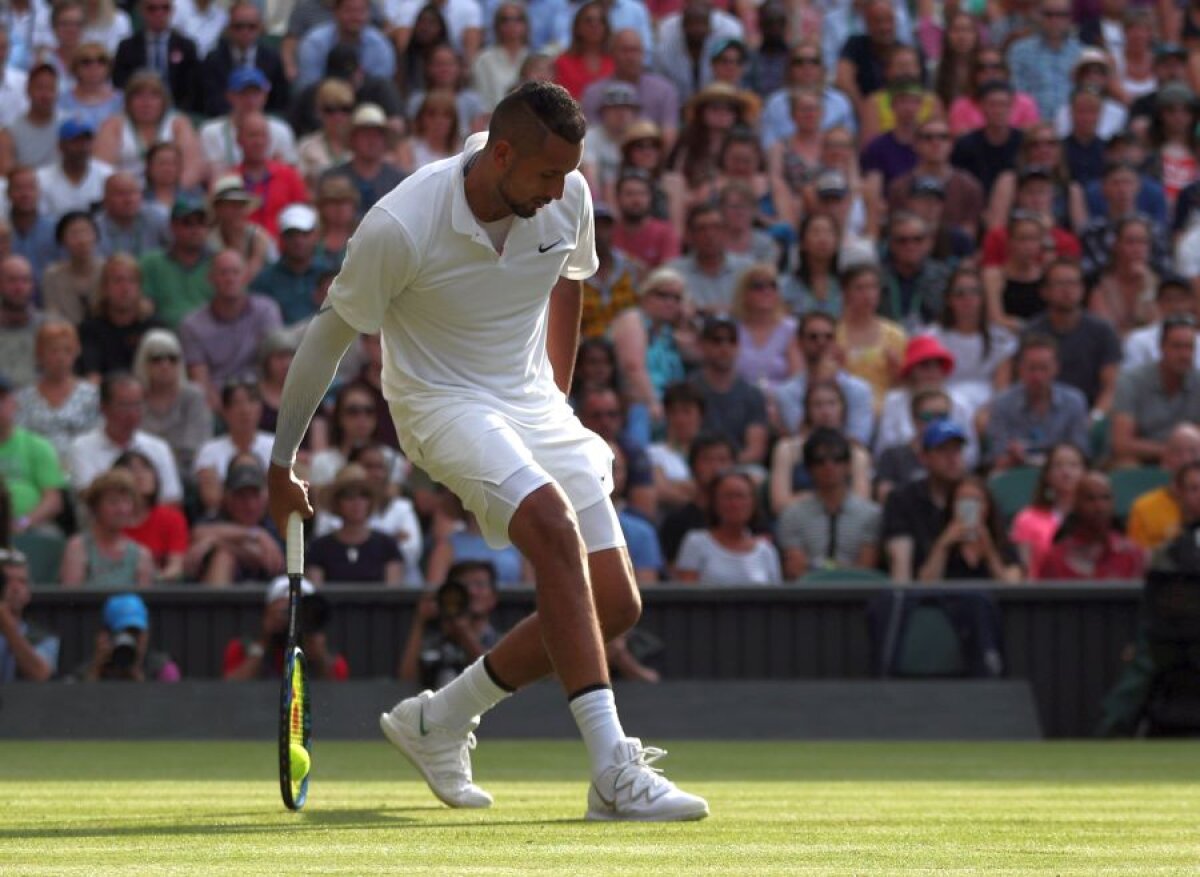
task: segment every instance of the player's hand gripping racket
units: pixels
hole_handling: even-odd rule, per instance
[[[306,800],[311,760],[311,729],[310,696],[305,658],[297,640],[297,620],[304,560],[303,522],[299,514],[294,512],[287,518],[286,551],[289,591],[287,639],[281,695],[278,736],[279,780],[283,802],[291,810],[301,810]]]

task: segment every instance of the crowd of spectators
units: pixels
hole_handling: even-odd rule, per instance
[[[873,572],[900,581],[1130,578],[1184,524],[1178,476],[1200,457],[1200,153],[1200,18],[1193,5],[1142,0],[945,2],[872,0],[586,0],[135,0],[20,0],[0,15],[0,468],[11,504],[10,539],[59,539],[61,586],[124,591],[179,580],[218,587],[273,580],[283,569],[282,539],[267,516],[264,478],[284,377],[307,320],[318,310],[363,213],[410,173],[458,152],[510,87],[531,78],[556,80],[580,100],[590,123],[581,169],[592,191],[600,271],[584,284],[582,342],[570,398],[583,422],[610,443],[616,459],[617,502],[639,580],[771,585],[833,571]],[[388,587],[437,585],[464,563],[484,562],[501,589],[528,579],[517,552],[488,547],[469,511],[404,458],[380,388],[381,342],[372,336],[353,347],[304,442],[299,462],[318,504],[308,566],[315,591],[350,582]],[[10,646],[0,665],[37,678],[53,650]],[[26,589],[10,574],[0,635],[18,628]],[[271,655],[230,648],[227,674]],[[263,630],[276,631],[278,611],[269,600]]]

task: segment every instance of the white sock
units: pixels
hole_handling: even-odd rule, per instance
[[[617,712],[613,693],[610,688],[601,688],[576,697],[568,703],[579,728],[590,757],[593,777],[599,777],[602,772],[613,763],[615,748],[625,737]]]
[[[474,662],[460,675],[435,693],[427,705],[425,716],[429,723],[446,729],[455,730],[465,727],[512,693],[497,685],[487,671],[482,657]]]

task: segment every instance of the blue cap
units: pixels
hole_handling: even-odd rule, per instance
[[[257,67],[242,67],[236,68],[229,76],[227,87],[229,91],[239,92],[251,87],[255,87],[270,91],[270,83],[266,76]]]
[[[94,126],[87,120],[76,118],[68,118],[61,123],[58,130],[58,138],[60,141],[65,140],[71,140],[80,137],[86,136],[90,137],[95,134]]]
[[[967,443],[967,435],[961,426],[948,419],[942,419],[934,422],[925,429],[922,438],[922,445],[925,450],[931,450],[939,447],[952,440],[956,440]]]
[[[118,631],[130,628],[142,630],[148,629],[149,623],[148,610],[142,599],[134,593],[115,595],[109,598],[104,605],[103,612],[103,620],[105,627],[112,631]]]

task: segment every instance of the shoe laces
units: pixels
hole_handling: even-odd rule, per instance
[[[477,747],[477,741],[473,732],[467,732],[465,739],[457,735],[453,735],[441,729],[435,729],[433,733],[439,737],[437,750],[434,754],[432,766],[440,776],[448,778],[463,778],[469,785],[472,781],[471,763],[469,753]]]
[[[670,786],[669,781],[664,777],[662,769],[652,766],[657,761],[667,755],[667,750],[657,747],[639,747],[629,760],[619,768],[614,784],[614,789],[618,791],[628,786],[631,797],[636,798],[643,794],[648,795],[661,785]]]

